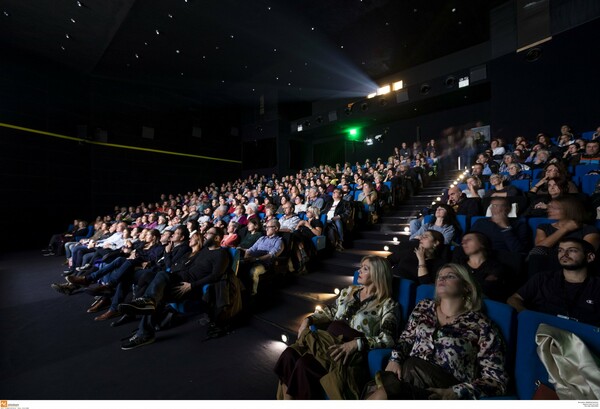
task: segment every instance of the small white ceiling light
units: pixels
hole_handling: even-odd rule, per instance
[[[384,245],[384,249],[383,247],[384,251],[389,251],[389,247],[386,245],[385,247]]]
[[[287,344],[288,340],[289,340],[287,335],[286,333],[282,333],[281,336],[281,341]]]
[[[392,88],[394,92],[395,91],[399,90],[403,88],[403,82],[401,79],[400,81],[395,82],[392,84]]]
[[[335,288],[334,290],[334,294],[339,295],[340,291],[340,290],[339,288]]]

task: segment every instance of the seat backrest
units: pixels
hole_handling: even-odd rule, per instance
[[[530,179],[524,179],[520,180],[515,180],[510,182],[510,185],[513,186],[518,189],[522,192],[528,192],[530,189]]]
[[[542,175],[543,171],[544,173],[544,168],[537,168],[532,170],[533,179],[541,179]]]
[[[362,194],[362,189],[358,190],[355,190],[354,193],[354,201],[358,201],[358,196],[359,196],[361,192]]]
[[[463,236],[465,234],[469,231],[469,227],[467,223],[467,215],[460,214],[455,216],[461,228]]]
[[[539,358],[537,354],[537,346],[535,340],[537,330],[540,323],[544,323],[554,327],[569,331],[577,335],[585,343],[592,353],[600,354],[600,329],[594,326],[533,311],[525,310],[518,314],[518,321],[515,370],[515,377],[517,392],[520,399],[531,399],[535,393],[536,387],[535,383],[539,380],[543,383],[549,384],[547,371]]]
[[[543,224],[553,223],[557,220],[551,219],[538,217],[528,218],[528,224],[532,232],[532,243],[536,243],[535,242],[536,233],[538,225]]]
[[[598,182],[600,179],[600,175],[585,175],[581,177],[581,183],[582,193],[584,193],[588,195],[592,195],[594,193],[595,187]]]
[[[596,164],[581,164],[576,166],[575,167],[575,176],[582,176],[586,175],[589,171],[598,169],[598,165]]]
[[[231,247],[227,247],[228,251],[229,251],[230,257],[231,268],[235,276],[236,275],[237,276],[239,268],[241,253],[239,249]]]
[[[432,223],[435,221],[435,216],[433,215],[425,215],[423,218],[423,224]]]

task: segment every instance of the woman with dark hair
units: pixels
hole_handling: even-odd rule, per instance
[[[544,169],[541,175],[541,179],[535,184],[530,188],[530,193],[537,194],[548,194],[547,181],[551,178],[562,178],[566,180],[569,180],[569,175],[565,167],[559,161],[554,163],[550,163],[544,167]],[[574,183],[570,181],[568,181],[568,193],[578,193],[578,190]]]
[[[505,267],[500,263],[491,257],[492,253],[491,241],[488,237],[479,232],[469,232],[463,236],[461,243],[461,251],[454,251],[453,262],[464,266],[481,288],[484,295],[490,298],[498,301],[505,302],[507,298],[511,293]]]
[[[529,206],[525,211],[522,216],[527,217],[548,217],[547,207],[550,201],[568,194],[568,184],[566,180],[562,178],[549,178],[546,183],[548,194],[544,195],[536,195],[531,201]]]
[[[447,261],[444,256],[445,249],[444,240],[444,236],[438,230],[425,230],[419,237],[417,246],[405,245],[398,246],[396,250],[387,258],[393,269],[394,275],[414,281],[420,284],[430,284],[434,282],[434,275]]]
[[[419,239],[420,235],[429,230],[435,230],[441,233],[444,237],[444,244],[450,244],[453,238],[459,229],[454,210],[451,206],[444,204],[439,204],[435,210],[435,221],[431,223],[423,223],[418,230],[412,232],[409,238],[410,240]]]
[[[559,240],[563,238],[578,238],[586,241],[592,245],[596,252],[600,246],[600,235],[597,229],[593,225],[584,224],[585,210],[582,202],[573,197],[558,197],[550,202],[547,207],[548,217],[557,221],[551,223],[538,225],[535,238],[535,246],[555,250]]]
[[[263,236],[261,228],[261,222],[257,219],[249,219],[247,225],[247,232],[242,239],[237,248],[245,251],[251,247],[259,238]]]
[[[506,394],[508,379],[505,367],[505,345],[495,325],[480,311],[482,306],[482,295],[476,282],[464,267],[454,264],[447,264],[441,268],[436,277],[434,298],[421,300],[412,312],[407,325],[397,341],[385,371],[376,378],[380,385],[368,399],[477,399],[489,396],[498,396]]]
[[[275,372],[279,378],[278,399],[324,399],[325,393],[332,399],[358,399],[368,378],[366,354],[369,349],[391,347],[398,327],[399,317],[398,305],[392,298],[392,277],[389,263],[382,257],[371,255],[362,258],[358,278],[358,284],[343,289],[333,305],[318,309],[311,315],[303,319],[298,330],[298,341],[284,351],[275,366]],[[316,328],[327,328],[326,332]]]
[[[490,184],[490,188],[485,193],[484,198],[495,197],[513,197],[519,195],[519,190],[515,187],[510,185],[506,186],[504,184],[504,176],[497,174],[491,174],[489,180]]]

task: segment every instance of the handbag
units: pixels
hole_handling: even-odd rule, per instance
[[[426,400],[433,393],[426,388],[440,388],[445,389],[460,383],[456,378],[437,365],[417,357],[410,357],[401,364],[402,380],[399,380],[395,373],[386,371],[381,371],[376,374],[376,379],[369,382],[366,386],[363,395],[363,399],[367,398],[377,389],[381,387],[385,389],[388,399],[413,400]]]

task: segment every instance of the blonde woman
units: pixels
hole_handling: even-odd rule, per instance
[[[399,321],[398,304],[390,298],[392,294],[392,278],[390,266],[386,259],[378,256],[370,255],[362,259],[357,284],[343,289],[333,305],[317,310],[311,315],[302,320],[298,332],[298,341],[284,351],[276,364],[275,371],[280,380],[278,399],[321,399],[325,397],[324,391],[332,399],[338,398],[355,399],[359,397],[365,382],[364,375],[367,363],[363,353],[372,348],[390,347],[394,342],[394,334],[397,329]],[[322,378],[330,381],[324,390]],[[341,385],[342,391],[331,385]],[[316,329],[327,327],[326,331]],[[334,381],[342,379],[339,383]]]

